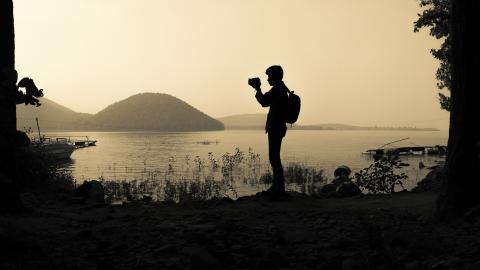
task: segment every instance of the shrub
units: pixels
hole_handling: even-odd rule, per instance
[[[105,191],[107,201],[122,201],[143,200],[147,198],[157,201],[165,200],[178,202],[186,200],[206,200],[216,198],[228,197],[237,198],[236,184],[242,182],[251,186],[269,185],[273,178],[268,170],[268,165],[260,160],[260,155],[255,153],[250,148],[246,153],[237,148],[232,154],[227,152],[217,159],[209,152],[206,160],[198,156],[192,158],[188,155],[183,159],[170,158],[165,170],[150,172],[144,167],[145,178],[126,181],[110,181],[100,178]],[[292,189],[308,194],[314,193],[320,185],[326,181],[322,171],[300,164],[288,164],[285,170],[286,183]]]
[[[399,174],[395,172],[395,168],[400,168],[401,160],[397,157],[384,157],[377,161],[376,161],[368,167],[361,170],[354,176],[356,183],[359,187],[364,189],[371,193],[376,194],[390,194],[395,192],[395,187],[400,185],[403,189],[403,180],[407,178],[407,176],[404,172]]]
[[[21,191],[29,191],[36,190],[60,192],[68,192],[73,190],[75,186],[75,181],[69,170],[61,169],[62,165],[58,161],[48,154],[38,149],[23,147],[16,151],[18,185]]]

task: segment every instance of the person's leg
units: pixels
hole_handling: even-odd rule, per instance
[[[273,175],[273,180],[272,189],[276,192],[282,193],[285,191],[284,180],[284,174],[280,156],[281,146],[283,136],[275,134],[270,134],[269,132],[268,136],[269,146],[269,160],[272,167]]]

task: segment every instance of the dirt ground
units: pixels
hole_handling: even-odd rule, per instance
[[[52,200],[39,204],[32,213],[0,217],[0,269],[232,269],[409,269],[480,269],[480,219],[474,214],[453,224],[436,224],[432,219],[436,196],[434,192],[413,193],[405,192],[393,195],[344,198],[316,198],[292,193],[290,198],[283,201],[270,201],[260,195],[241,198],[235,201],[227,199],[202,202],[168,203],[134,203],[123,205],[98,206],[72,203],[68,204]]]

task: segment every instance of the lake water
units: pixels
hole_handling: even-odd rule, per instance
[[[101,177],[110,180],[122,180],[145,179],[154,172],[157,176],[167,171],[172,163],[179,168],[184,165],[186,156],[192,161],[197,155],[202,160],[208,160],[208,152],[217,160],[226,152],[233,153],[237,147],[246,153],[250,147],[254,153],[259,153],[261,162],[268,168],[268,158],[267,137],[265,133],[260,130],[227,130],[225,131],[173,133],[169,132],[85,132],[63,133],[48,133],[47,136],[85,136],[98,141],[97,146],[79,149],[72,154],[72,161],[65,165],[79,182],[89,179],[97,179]],[[292,130],[287,133],[282,146],[282,158],[284,166],[291,162],[300,163],[324,170],[327,177],[332,179],[334,169],[341,165],[347,165],[355,172],[370,165],[372,161],[370,157],[360,154],[365,150],[379,147],[386,143],[408,137],[411,139],[395,144],[396,146],[431,145],[446,145],[448,137],[446,132],[436,131],[342,131],[324,130],[314,131]],[[401,157],[403,161],[412,165],[403,169],[408,174],[409,178],[406,182],[406,187],[411,188],[428,173],[428,169],[419,169],[418,165],[421,160],[427,167],[435,165],[442,158],[435,156],[414,156],[412,157]],[[243,186],[240,193],[247,194],[258,191],[258,187]]]

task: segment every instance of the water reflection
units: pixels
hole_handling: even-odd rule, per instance
[[[238,177],[254,179],[268,171],[267,160],[266,137],[264,133],[256,130],[238,131],[226,130],[228,131],[208,132],[173,133],[163,132],[98,132],[47,134],[53,136],[65,136],[72,135],[87,136],[98,141],[97,146],[76,150],[72,155],[72,162],[65,164],[66,168],[72,170],[74,177],[80,182],[87,179],[95,179],[102,178],[115,181],[132,180],[164,179],[169,170],[175,170],[179,177],[187,178],[191,176],[191,169],[196,159],[206,165],[213,159],[220,160],[225,153],[233,154],[237,148],[246,153],[250,147],[253,153],[258,154],[259,166],[253,172],[245,171],[240,172]],[[282,158],[287,166],[293,163],[300,164],[324,171],[324,175],[328,178],[333,178],[333,172],[339,165],[348,165],[354,172],[366,167],[373,161],[370,156],[360,155],[366,150],[398,138],[410,137],[412,141],[420,145],[441,145],[447,142],[447,134],[434,132],[352,131],[305,131],[293,130],[288,133],[282,151]],[[427,167],[436,165],[441,158],[434,156],[403,156],[402,161],[411,165],[403,168],[409,177],[404,186],[410,188],[428,173],[428,169],[420,169],[418,165],[421,161]],[[251,185],[251,181],[238,178],[237,192],[244,194],[250,194],[264,187]]]

